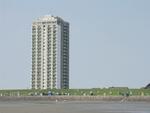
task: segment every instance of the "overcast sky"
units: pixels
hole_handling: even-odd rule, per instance
[[[139,88],[144,86],[150,82],[150,0],[0,0],[0,89],[9,88],[31,88],[31,27],[32,21],[42,16],[50,14],[55,16],[59,16],[70,23],[70,88],[92,88],[94,87],[99,88],[115,86],[126,86],[132,88]]]

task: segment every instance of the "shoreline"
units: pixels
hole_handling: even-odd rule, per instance
[[[0,99],[0,101],[120,101],[122,102],[127,101],[131,101],[135,102],[133,101],[142,102],[150,102],[150,96],[131,96],[127,97],[121,96],[1,96]]]

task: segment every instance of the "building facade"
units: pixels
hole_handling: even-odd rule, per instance
[[[48,15],[39,18],[32,23],[32,88],[35,89],[46,89],[51,88],[49,89],[57,88],[55,89],[69,88],[69,23],[60,18],[61,17],[49,16]]]

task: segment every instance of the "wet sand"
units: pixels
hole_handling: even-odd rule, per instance
[[[150,96],[131,96],[127,97],[123,96],[0,96],[0,101],[53,101],[57,100],[61,101],[65,100],[70,101],[137,101],[150,102]]]
[[[28,102],[20,101],[21,102],[15,101],[9,101],[1,102],[0,100],[0,113],[150,113],[150,103],[144,102],[106,102],[101,102],[81,101],[75,101],[77,102],[69,101],[58,101],[54,102],[42,101],[32,101]]]

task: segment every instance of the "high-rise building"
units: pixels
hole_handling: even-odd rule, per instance
[[[39,18],[32,23],[32,88],[35,89],[46,89],[51,88],[49,89],[57,88],[55,89],[69,88],[69,23],[65,21],[59,17],[51,16],[47,15]]]

